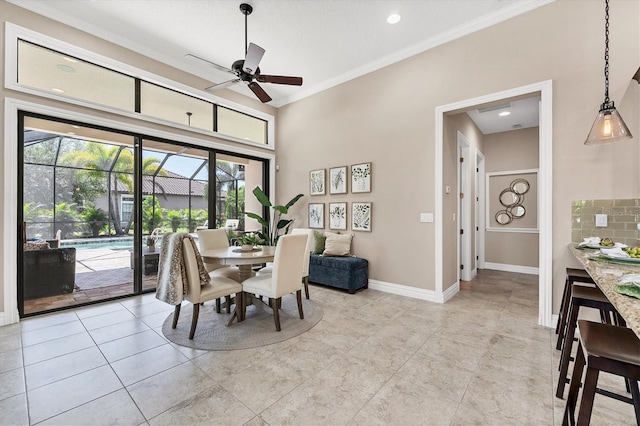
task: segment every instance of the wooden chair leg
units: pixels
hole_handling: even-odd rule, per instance
[[[302,294],[301,290],[297,290],[296,293],[298,308],[300,319],[304,319],[304,316],[302,302]]]
[[[216,313],[221,313],[221,299],[219,298],[217,298],[215,302],[216,306]]]
[[[225,297],[226,307],[227,314],[231,313],[231,296],[229,295]]]
[[[277,331],[281,331],[281,327],[280,323],[278,306],[279,300],[282,298],[272,299],[274,298],[269,298],[269,304],[273,311],[275,325]]]
[[[556,393],[556,397],[563,399],[564,390],[566,382],[569,365],[577,321],[579,308],[578,306],[571,303],[569,310],[569,317],[566,329],[566,333],[562,347],[562,354],[560,364],[560,371]]]
[[[590,422],[590,418],[592,413],[593,403],[596,391],[596,388],[599,374],[599,370],[587,366],[587,370],[584,382],[580,407],[577,422],[577,426],[588,426]]]
[[[632,396],[636,419],[637,424],[640,424],[640,390],[638,385],[638,381],[631,379],[630,382],[630,389]]]
[[[564,328],[566,324],[567,305],[569,302],[570,297],[571,285],[569,282],[569,277],[567,276],[561,302],[558,321],[556,327],[555,333],[559,335],[559,334]],[[558,351],[560,348],[558,344],[557,343],[556,348]]]
[[[307,276],[303,278],[303,282],[305,291],[305,295],[306,299],[309,299],[309,287],[308,285],[309,281],[309,277]]]
[[[246,318],[246,308],[247,302],[246,302],[244,293],[242,293],[242,301],[241,306],[242,304],[242,311],[241,309],[242,314],[241,318],[243,322]]]
[[[239,322],[243,321],[244,319],[244,301],[243,292],[238,292],[240,293],[236,293],[235,300],[235,311],[237,315],[238,321]]]
[[[575,425],[575,411],[579,390],[581,383],[582,375],[585,363],[585,360],[581,344],[579,344],[571,380],[564,413],[562,426]]]
[[[181,306],[181,304],[177,304],[179,305],[176,305],[174,311],[174,315],[172,325],[172,329],[174,329],[176,328],[180,312]]]
[[[189,336],[189,339],[192,340],[194,336],[197,325],[198,318],[199,314],[199,310],[200,304],[198,303],[194,303],[193,306],[193,314],[191,328]]]

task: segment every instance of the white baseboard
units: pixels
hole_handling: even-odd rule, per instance
[[[0,315],[0,326],[9,325],[5,323],[5,316],[4,312],[1,312]]]
[[[552,317],[552,323],[551,321],[552,328],[556,329],[555,328],[557,325],[559,319],[559,315],[553,314]]]
[[[478,271],[478,268],[475,268],[469,272],[469,277],[465,276],[463,277],[464,274],[461,274],[460,280],[465,281],[470,281],[474,279],[477,275]]]
[[[461,283],[457,282],[456,283],[443,292],[442,303],[445,303],[459,292],[460,288],[460,284]]]
[[[485,262],[484,267],[486,269],[496,270],[501,271],[519,273],[537,275],[539,275],[539,267],[533,267],[517,265],[504,264],[488,262]]]
[[[369,288],[371,289],[413,298],[439,303],[444,303],[444,299],[441,295],[439,298],[435,291],[386,282],[369,279]]]

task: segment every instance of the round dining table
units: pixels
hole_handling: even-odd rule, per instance
[[[201,251],[201,255],[205,263],[215,263],[232,266],[230,265],[238,266],[240,283],[251,276],[252,265],[270,262],[274,261],[275,251],[275,246],[260,246],[250,251],[243,251],[239,246],[231,246],[225,249],[214,249]]]
[[[265,263],[273,261],[275,256],[275,246],[260,246],[249,251],[243,251],[239,246],[231,246],[225,249],[220,249],[202,250],[201,255],[205,263],[215,263],[232,266],[237,266],[239,270],[239,280],[242,282],[251,276],[252,269],[252,265]],[[240,321],[244,321],[243,313],[236,309],[226,325],[230,325],[236,317]],[[245,297],[245,304],[251,304],[253,299]]]

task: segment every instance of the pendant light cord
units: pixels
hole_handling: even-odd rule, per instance
[[[609,0],[605,0],[605,56],[604,54],[605,62],[604,72],[605,80],[605,98],[604,102],[605,104],[610,102],[609,95]]]

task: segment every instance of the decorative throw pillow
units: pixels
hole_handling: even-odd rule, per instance
[[[322,254],[325,248],[325,243],[326,237],[324,233],[318,231],[314,231],[314,244],[312,252],[314,254]]]
[[[351,256],[350,250],[353,234],[342,234],[326,233],[325,249],[322,256]]]

